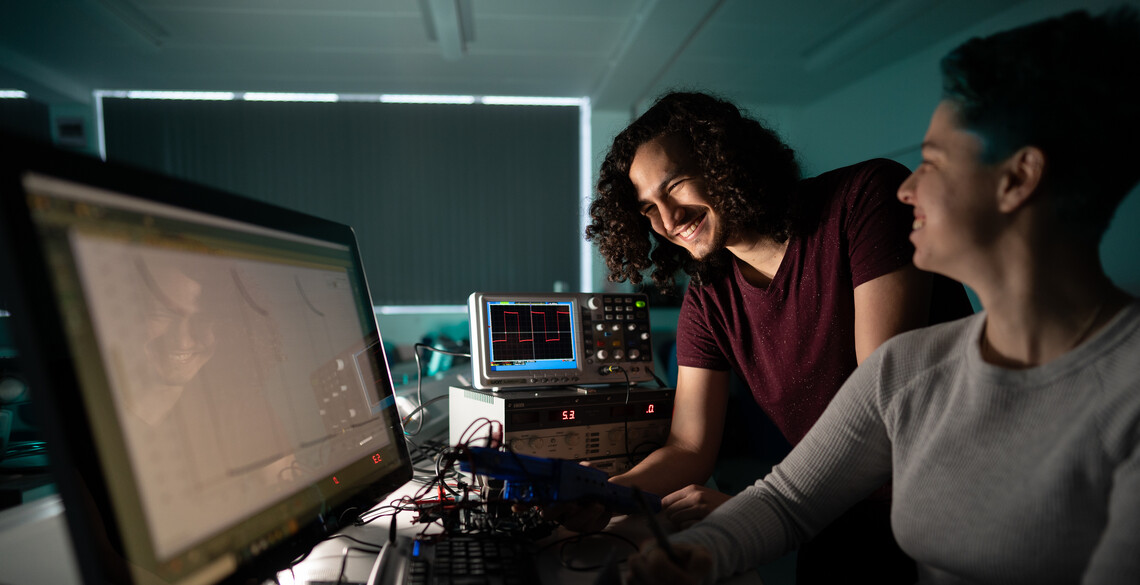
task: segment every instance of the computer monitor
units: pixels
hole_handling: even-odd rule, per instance
[[[0,146],[0,265],[21,364],[30,381],[33,402],[41,407],[53,469],[66,509],[80,571],[89,583],[233,583],[268,577],[413,476],[393,395],[393,388],[355,238],[351,227],[186,182],[88,157],[4,141]]]

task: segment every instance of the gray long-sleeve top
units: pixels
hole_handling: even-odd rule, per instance
[[[1140,583],[1140,301],[1134,301],[1095,336],[1056,360],[1035,368],[1014,371],[983,362],[979,348],[985,313],[901,335],[885,343],[852,375],[802,442],[767,476],[673,539],[705,546],[714,553],[716,578],[731,575],[775,559],[798,545],[887,480],[893,481],[892,527],[901,547],[917,561],[922,583]]]

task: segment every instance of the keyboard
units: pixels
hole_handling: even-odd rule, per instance
[[[374,565],[367,585],[531,585],[540,583],[535,559],[536,547],[532,542],[502,535],[482,534],[424,537],[397,537],[396,541],[385,545]]]

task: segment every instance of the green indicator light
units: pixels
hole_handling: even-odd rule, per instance
[[[636,307],[640,308],[644,308],[646,306],[646,302],[642,300],[637,300],[635,303]]]

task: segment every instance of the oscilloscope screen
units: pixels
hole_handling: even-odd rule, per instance
[[[577,351],[579,334],[575,328],[577,321],[575,313],[576,307],[573,302],[526,302],[505,301],[487,303],[488,342],[491,371],[559,369],[576,369],[578,365]]]

